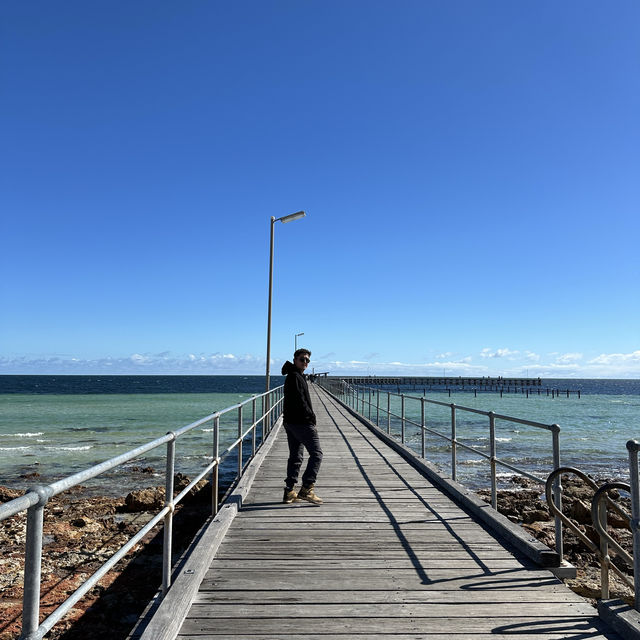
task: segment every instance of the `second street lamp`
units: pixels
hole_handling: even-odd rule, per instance
[[[304,335],[304,332],[296,334],[295,333],[294,346],[294,352],[297,351],[298,348],[297,343],[297,338],[300,336]]]
[[[272,302],[273,276],[274,235],[274,228],[275,222],[280,221],[285,224],[292,221],[305,217],[306,215],[305,211],[298,211],[298,212],[279,218],[271,217],[270,238],[270,252],[269,275],[268,313],[267,342],[266,367],[266,391],[269,391],[270,383],[270,350],[271,328]]]

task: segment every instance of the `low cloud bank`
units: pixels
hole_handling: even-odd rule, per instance
[[[581,353],[551,353],[544,356],[528,350],[498,349],[485,348],[476,354],[453,358],[451,353],[444,353],[432,361],[413,363],[375,360],[378,354],[367,354],[360,359],[337,360],[334,353],[327,353],[311,363],[315,372],[328,372],[335,375],[461,376],[518,376],[564,378],[640,378],[640,352],[602,354],[588,359]],[[135,353],[125,357],[110,357],[87,359],[68,356],[36,356],[0,357],[0,374],[90,374],[115,375],[132,374],[171,375],[175,374],[244,375],[264,375],[265,357],[248,354],[241,355],[219,352],[208,354],[189,354],[177,355],[170,352],[157,353]],[[279,373],[280,365],[287,358],[274,356],[271,366],[272,374]]]

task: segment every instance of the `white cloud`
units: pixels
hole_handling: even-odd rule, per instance
[[[90,374],[107,373],[115,375],[143,373],[148,374],[226,374],[251,375],[264,373],[265,359],[248,355],[240,356],[228,353],[173,355],[166,351],[157,354],[143,353],[135,353],[126,357],[107,357],[95,359],[85,359],[76,357],[56,356],[0,358],[0,373],[27,374]]]
[[[512,358],[521,353],[517,350],[511,350],[507,348],[501,348],[494,351],[488,348],[484,348],[480,353],[481,358]]]
[[[640,365],[640,350],[639,350],[626,354],[619,353],[607,354],[602,354],[588,362],[588,364],[605,365],[622,365],[620,364]]]
[[[529,350],[518,351],[505,348],[494,350],[486,348],[477,356],[465,355],[455,359],[447,352],[434,360],[419,362],[360,360],[339,360],[334,357],[322,357],[314,360],[311,366],[317,372],[328,372],[335,375],[367,375],[446,376],[524,376],[548,378],[640,378],[640,350],[623,353],[603,353],[589,359],[579,352],[555,353],[543,357]],[[263,356],[233,354],[228,352],[175,354],[165,351],[158,353],[136,353],[121,357],[110,356],[94,359],[85,359],[72,354],[4,357],[0,355],[0,373],[5,374],[159,374],[262,375],[266,366]],[[278,374],[282,363],[288,358],[275,354],[272,360],[272,374]]]
[[[566,353],[556,357],[556,363],[561,364],[568,364],[575,363],[579,361],[583,358],[583,353]]]

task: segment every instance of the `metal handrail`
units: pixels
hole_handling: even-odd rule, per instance
[[[591,514],[593,525],[600,537],[601,575],[601,596],[604,600],[609,598],[609,570],[612,569],[629,586],[634,587],[634,582],[629,578],[612,563],[609,552],[610,545],[618,555],[631,565],[634,559],[607,533],[607,512],[601,508],[605,502],[610,504],[610,499],[607,494],[610,489],[620,489],[630,493],[630,485],[620,482],[611,482],[603,485],[594,494],[591,505]],[[631,520],[630,516],[613,503],[616,507],[616,511],[626,519]]]
[[[594,553],[600,557],[601,565],[601,598],[606,599],[610,598],[609,581],[609,574],[611,570],[624,582],[630,587],[635,588],[635,582],[612,562],[609,553],[609,545],[625,561],[630,564],[634,564],[634,558],[622,547],[607,533],[607,511],[602,507],[609,506],[619,515],[630,522],[633,518],[608,496],[608,492],[615,489],[630,492],[631,488],[629,484],[620,482],[611,482],[598,486],[594,481],[579,469],[571,467],[562,467],[555,470],[549,475],[546,485],[546,498],[550,512],[559,517],[578,539]],[[585,535],[578,526],[555,505],[551,492],[551,487],[555,477],[565,474],[572,474],[577,476],[590,487],[594,490],[590,511],[592,523],[601,540],[599,546]],[[635,602],[636,611],[640,605],[640,602],[636,597]]]
[[[27,510],[27,528],[25,554],[22,630],[19,640],[39,640],[52,629],[91,588],[136,544],[159,523],[164,520],[162,595],[166,594],[171,585],[172,553],[172,527],[175,508],[204,477],[212,472],[212,516],[216,515],[219,508],[219,470],[221,462],[236,449],[238,458],[236,481],[240,479],[247,466],[243,462],[243,442],[248,435],[252,434],[252,451],[247,464],[269,434],[282,412],[283,385],[274,389],[209,415],[136,448],[82,471],[47,485],[36,485],[24,495],[0,505],[0,521]],[[165,444],[166,446],[165,506],[40,624],[39,617],[44,514],[44,508],[50,498]],[[174,498],[175,449],[176,441],[185,434],[208,423],[213,423],[212,462]],[[224,451],[220,453],[219,435],[220,417],[237,410],[238,420],[238,436]],[[252,424],[244,430],[243,409],[251,403]],[[256,447],[256,430],[262,423],[262,442]],[[257,419],[256,402],[262,399],[262,414]]]
[[[387,434],[391,436],[391,417],[401,420],[401,443],[405,444],[406,423],[410,424],[420,429],[422,438],[422,457],[426,458],[425,443],[425,434],[429,433],[451,443],[451,479],[457,481],[457,450],[461,448],[472,452],[489,461],[491,472],[491,506],[497,510],[497,465],[505,467],[542,485],[546,485],[546,478],[541,478],[498,457],[495,432],[495,423],[498,419],[543,429],[552,433],[553,469],[560,468],[559,425],[542,423],[530,420],[464,406],[428,399],[423,396],[413,396],[357,385],[352,385],[344,380],[319,379],[318,383],[329,390],[338,391],[352,409],[365,418],[368,410],[369,420],[375,406],[376,426],[380,427],[379,415],[381,411],[387,414]],[[489,435],[490,455],[462,442],[457,437],[457,411],[469,412],[489,417]],[[430,404],[449,407],[451,411],[451,436],[447,435],[426,426],[425,413],[425,404]],[[421,405],[421,424],[407,418],[405,414],[405,403],[406,399],[419,401]],[[561,520],[556,514],[555,523],[556,550],[562,563],[563,557],[563,537]],[[401,398],[401,415],[393,414],[390,409],[390,396]],[[554,482],[554,498],[561,508],[562,490],[559,477]],[[387,395],[386,410],[380,403],[380,393]],[[375,396],[375,405],[371,396]]]

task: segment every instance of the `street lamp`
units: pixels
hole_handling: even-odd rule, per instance
[[[295,333],[295,338],[294,342],[295,346],[294,352],[297,351],[298,347],[297,346],[297,338],[300,336],[304,335],[304,332],[296,334]]]
[[[306,215],[305,211],[301,211],[279,218],[271,217],[270,238],[270,253],[269,276],[268,316],[267,341],[266,368],[266,391],[269,392],[270,380],[270,350],[271,328],[272,300],[273,274],[274,233],[274,226],[275,222],[280,221],[285,224],[292,221],[305,217]]]

